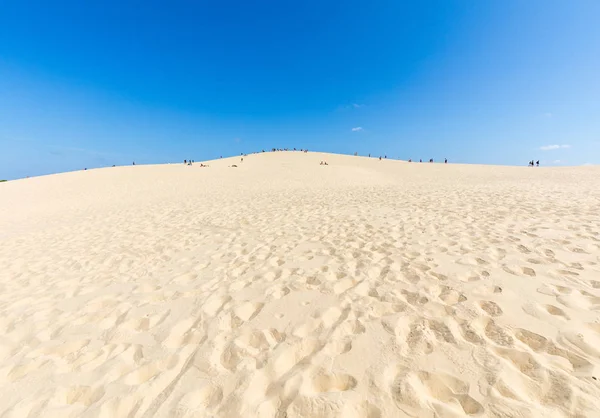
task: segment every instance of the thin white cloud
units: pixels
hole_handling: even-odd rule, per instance
[[[352,132],[356,132],[361,131],[364,129],[361,127],[354,127],[353,129],[352,127]]]
[[[554,159],[553,164],[560,164],[561,162],[561,160],[555,160]]]
[[[549,145],[541,146],[539,150],[546,151],[561,149],[565,149],[570,148],[570,145],[566,144],[562,144],[564,145]]]
[[[365,108],[367,105],[359,103],[346,103],[348,104],[341,105],[335,110],[338,111],[342,111],[346,112],[354,110],[359,109]]]

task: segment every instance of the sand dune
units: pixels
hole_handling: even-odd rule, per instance
[[[283,152],[212,161],[209,167],[175,165],[118,167],[39,177],[0,184],[0,417],[405,417],[591,417],[600,415],[600,171],[599,167],[564,168],[495,167],[414,163],[313,153]]]

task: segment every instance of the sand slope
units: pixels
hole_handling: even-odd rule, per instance
[[[469,416],[526,417],[599,416],[600,404],[600,172],[599,168],[512,168],[410,163],[289,151],[213,161],[210,168],[179,165],[121,167],[55,175],[0,184],[0,417],[202,417],[206,416],[315,417],[452,417]],[[330,166],[318,166],[324,158]]]

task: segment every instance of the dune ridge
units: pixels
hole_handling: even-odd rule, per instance
[[[301,417],[553,417],[596,416],[600,410],[600,169],[596,167],[553,168],[499,167],[414,163],[318,153],[272,152],[210,161],[208,169],[180,164],[105,168],[6,182],[0,188],[0,417],[209,417],[214,416]]]

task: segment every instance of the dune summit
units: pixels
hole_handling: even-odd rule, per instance
[[[275,152],[211,161],[206,168],[181,164],[106,168],[6,182],[0,188],[0,415],[10,417],[399,417],[517,416],[522,417],[597,416],[600,406],[600,170],[596,167],[562,168],[500,167],[414,163],[315,153]]]

